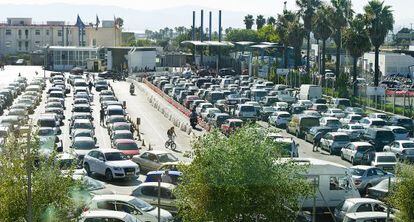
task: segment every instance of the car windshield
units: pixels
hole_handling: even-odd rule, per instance
[[[56,121],[52,119],[40,119],[38,123],[40,127],[56,127]]]
[[[359,113],[363,113],[363,109],[362,109],[358,107],[354,107],[352,110],[354,111],[352,112]]]
[[[108,110],[108,115],[124,115],[124,113],[122,109],[111,109],[113,110]]]
[[[351,129],[356,130],[360,129],[364,129],[364,127],[359,125],[354,125],[350,127]]]
[[[54,136],[55,134],[54,135],[54,130],[51,128],[47,128],[49,129],[39,129],[38,134],[40,136]]]
[[[338,141],[349,141],[349,137],[345,135],[337,135],[336,137],[335,135],[335,140]]]
[[[353,168],[351,169],[350,170],[351,175],[357,176],[361,176],[366,172],[364,171],[366,170]]]
[[[135,198],[133,199],[132,199],[129,203],[146,212],[150,211],[154,209],[155,209],[155,207],[142,200],[138,199],[139,198]]]
[[[95,148],[95,144],[94,141],[76,141],[74,144],[74,149],[81,150],[90,150]]]
[[[327,124],[325,125],[330,126],[340,126],[341,124],[339,120],[327,120]]]
[[[92,129],[93,127],[91,123],[75,123],[73,127],[73,128],[80,129]]]
[[[279,117],[284,118],[289,118],[290,116],[290,114],[286,113],[282,113],[284,114],[280,114]]]
[[[106,188],[105,187],[104,183],[94,179],[84,175],[83,180],[84,185],[86,185],[88,191],[92,191],[102,189]]]
[[[91,111],[90,107],[85,107],[81,106],[83,107],[77,106],[79,107],[74,107],[74,112],[90,112]]]
[[[379,131],[378,130],[377,135],[376,137],[382,140],[394,140],[394,134],[390,131]]]
[[[126,119],[122,117],[117,117],[113,118],[110,118],[108,122],[112,123],[119,122],[126,122]]]
[[[255,108],[252,106],[241,106],[240,111],[245,112],[255,112]]]
[[[119,143],[117,146],[118,149],[121,150],[138,150],[137,144],[135,143]]]
[[[263,110],[265,112],[273,112],[277,110],[273,107],[264,107]]]
[[[179,160],[174,156],[172,154],[166,153],[164,154],[159,154],[158,156],[159,162],[163,163],[170,162],[175,162]]]
[[[132,133],[118,133],[114,135],[114,139],[134,139]]]
[[[112,153],[107,153],[105,154],[107,162],[108,161],[114,161],[127,160],[127,157],[123,154],[119,152],[110,152]]]
[[[400,119],[397,121],[401,124],[406,124],[413,125],[413,121],[410,119]]]
[[[301,123],[304,126],[319,126],[319,119],[315,118],[302,118]]]
[[[405,148],[414,148],[414,143],[409,142],[407,143],[402,143],[402,147]]]
[[[394,156],[378,156],[377,158],[377,162],[396,162],[396,157]]]
[[[342,113],[342,110],[337,109],[339,110],[334,109],[330,111],[332,111],[332,113]]]
[[[357,149],[358,152],[364,152],[372,149],[374,147],[368,146],[358,146]]]
[[[393,130],[394,133],[399,134],[405,134],[409,132],[405,129],[403,128],[402,128],[397,128]]]

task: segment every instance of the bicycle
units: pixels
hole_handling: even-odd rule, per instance
[[[176,150],[176,144],[172,139],[168,139],[165,143],[165,147],[166,149],[170,149],[174,151]]]

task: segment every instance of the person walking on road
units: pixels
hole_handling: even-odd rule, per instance
[[[319,132],[314,136],[313,143],[313,152],[317,152],[318,150],[319,145],[320,147],[320,142],[322,137],[322,133],[320,132]],[[315,149],[316,147],[316,151]]]
[[[88,84],[89,90],[90,93],[92,90],[93,85],[92,81],[89,81],[89,86]]]
[[[103,107],[102,107],[100,111],[100,124],[103,125],[104,125],[104,115],[105,115]]]

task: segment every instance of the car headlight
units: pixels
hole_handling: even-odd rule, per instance
[[[118,167],[114,167],[114,169],[113,167],[114,171],[122,171],[122,168]]]

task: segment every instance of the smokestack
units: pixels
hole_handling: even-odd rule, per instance
[[[210,10],[209,15],[209,41],[212,41],[212,13]]]
[[[197,12],[193,11],[193,17],[192,32],[192,39],[194,42],[195,38],[195,19],[196,13]]]
[[[219,42],[223,41],[222,40],[222,12],[223,11],[219,10],[219,31],[218,29],[219,35]]]
[[[200,30],[201,28],[200,35],[200,41],[203,42],[204,28],[204,20],[203,22],[204,18],[204,13],[202,9],[201,12],[201,25]]]

